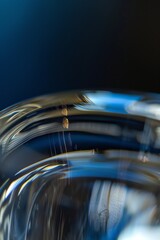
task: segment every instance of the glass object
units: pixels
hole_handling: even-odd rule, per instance
[[[160,232],[160,96],[155,94],[125,94],[101,91],[82,91],[44,96],[29,100],[3,110],[0,115],[0,159],[1,163],[0,174],[0,240],[51,240],[116,240],[148,240],[152,239],[159,240]]]

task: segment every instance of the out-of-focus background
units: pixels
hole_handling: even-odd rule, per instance
[[[57,0],[18,0],[14,1],[8,0],[0,0],[0,109],[22,100],[42,94],[67,90],[80,89],[111,89],[120,90],[160,92],[160,1],[146,0],[76,0],[69,0],[65,1]]]

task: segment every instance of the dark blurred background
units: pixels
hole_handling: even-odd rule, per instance
[[[0,109],[8,106],[18,101],[35,96],[52,92],[56,92],[75,89],[113,89],[120,90],[160,92],[160,1],[148,0],[71,0],[64,1],[57,0],[0,0]]]

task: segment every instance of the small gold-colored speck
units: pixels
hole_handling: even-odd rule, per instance
[[[62,110],[62,114],[65,116],[69,115],[68,114],[68,112],[67,108],[63,108]]]
[[[63,119],[63,124],[62,122],[63,128],[64,128],[68,129],[69,127],[69,121],[65,116]]]

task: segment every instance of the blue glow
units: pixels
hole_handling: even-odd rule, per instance
[[[127,111],[128,106],[132,104],[141,99],[142,98],[138,95],[130,95],[117,93],[107,92],[98,92],[94,93],[86,93],[86,95],[91,102],[96,105],[101,107],[105,110],[110,111],[108,112],[113,112],[126,113]]]

